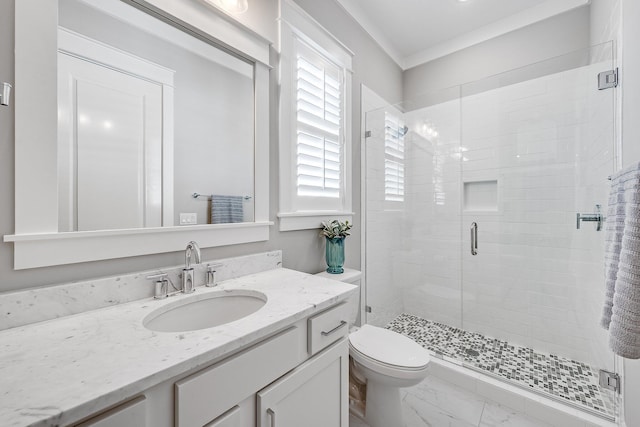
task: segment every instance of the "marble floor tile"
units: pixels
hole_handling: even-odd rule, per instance
[[[479,427],[551,427],[550,425],[524,414],[503,406],[488,401],[485,405],[481,420]]]
[[[366,423],[363,421],[362,421],[357,417],[351,414],[350,413],[349,420],[349,427],[368,427]]]
[[[427,377],[423,382],[414,387],[404,390],[402,403],[403,425],[390,427],[552,427],[552,426],[523,413],[485,399],[479,395],[456,386],[453,384],[435,377]],[[349,427],[370,427],[359,418],[350,414],[350,422]]]
[[[433,376],[428,376],[425,380],[416,386],[407,389],[407,394],[403,401],[420,412],[423,406],[428,408],[433,407],[448,414],[454,415],[456,419],[475,426],[479,424],[485,401],[478,395],[458,387],[452,384]]]
[[[403,401],[403,407],[404,427],[477,427],[478,423],[470,423],[458,417],[460,413],[452,414],[447,412],[441,408],[430,404],[420,399],[414,395],[409,394]]]
[[[414,387],[401,390],[404,426],[388,426],[391,427],[477,427],[480,421],[485,402],[480,396],[462,389],[452,384],[435,377],[428,377],[425,381]],[[350,427],[369,427],[364,422],[354,415],[350,415]]]

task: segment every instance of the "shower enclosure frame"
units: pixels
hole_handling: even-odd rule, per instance
[[[552,76],[566,71],[579,70],[578,66],[569,67],[563,70],[561,65],[559,70],[545,75],[544,68],[557,66],[564,62],[585,61],[584,67],[604,63],[611,65],[611,69],[616,70],[615,49],[614,42],[609,42],[582,50],[546,60],[470,83],[461,85],[431,94],[424,94],[417,98],[429,98],[441,96],[445,93],[458,92],[458,101],[460,105],[460,147],[462,147],[464,136],[464,125],[463,104],[465,99],[477,93],[485,93],[487,88],[505,88],[514,84],[532,81],[536,79],[526,79],[510,82],[514,75],[541,72],[540,76]],[[410,103],[419,104],[419,100],[411,100],[395,106],[391,106],[372,92],[363,86],[362,124],[361,153],[361,198],[363,230],[361,236],[361,262],[365,287],[361,309],[362,319],[367,319],[367,324],[376,313],[371,313],[369,306],[370,284],[367,260],[368,251],[367,240],[370,232],[367,190],[367,139],[372,136],[371,131],[367,126],[367,115],[382,107],[394,107],[404,113],[412,110],[406,107]],[[469,242],[461,239],[467,234],[474,235],[467,230],[468,223],[462,220],[464,216],[463,205],[463,162],[461,157],[460,176],[460,245],[460,326],[464,327],[465,300],[464,261],[462,251],[470,252]],[[614,87],[610,96],[610,126],[611,152],[612,172],[620,167],[619,114],[619,97]],[[622,377],[622,363],[620,358],[611,354],[613,371]],[[615,399],[615,419],[621,420],[621,400],[618,395]],[[552,399],[567,404],[562,398],[544,395]],[[596,84],[597,78],[593,76],[592,83]],[[585,408],[568,404],[581,410]],[[606,59],[598,61],[598,55]],[[365,105],[365,97],[370,104]],[[479,247],[482,252],[482,239]]]

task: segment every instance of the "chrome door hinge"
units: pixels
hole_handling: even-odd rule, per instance
[[[5,106],[9,106],[10,102],[10,96],[12,85],[8,83],[4,82],[3,81],[0,91],[0,105]]]
[[[365,308],[365,312],[367,313],[371,313],[372,311],[372,310],[371,306],[366,305]]]
[[[616,373],[611,372],[603,370],[599,370],[599,385],[606,389],[612,390],[620,394],[621,388],[621,381],[620,376]]]
[[[618,68],[604,72],[598,73],[598,89],[603,90],[611,88],[614,88],[618,86],[619,79],[618,72]]]
[[[368,138],[372,136],[372,132],[369,130],[364,132],[366,133],[364,134],[365,138]]]

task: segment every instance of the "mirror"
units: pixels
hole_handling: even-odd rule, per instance
[[[19,0],[15,5],[15,234],[4,236],[4,241],[13,243],[15,270],[177,251],[182,251],[189,240],[197,240],[201,248],[267,241],[272,223],[269,218],[269,106],[270,41],[201,0]]]
[[[248,222],[254,222],[254,65],[119,0],[59,0],[58,63],[58,228],[60,232],[143,228],[150,227]]]

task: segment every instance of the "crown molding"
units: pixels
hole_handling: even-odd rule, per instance
[[[547,0],[546,2],[480,28],[449,40],[417,53],[403,58],[403,71],[453,53],[500,36],[561,14],[590,4],[590,0]]]
[[[373,23],[359,5],[345,0],[336,0],[339,5],[348,13],[391,58],[394,62],[404,70],[404,59],[402,54],[397,50],[392,42],[388,38],[382,29]]]
[[[360,6],[346,0],[336,0],[363,28],[398,65],[404,70],[414,67],[497,37],[561,14],[590,4],[592,0],[550,0],[495,22],[446,41],[414,54],[407,56],[403,56],[385,34],[383,30],[374,24]]]

